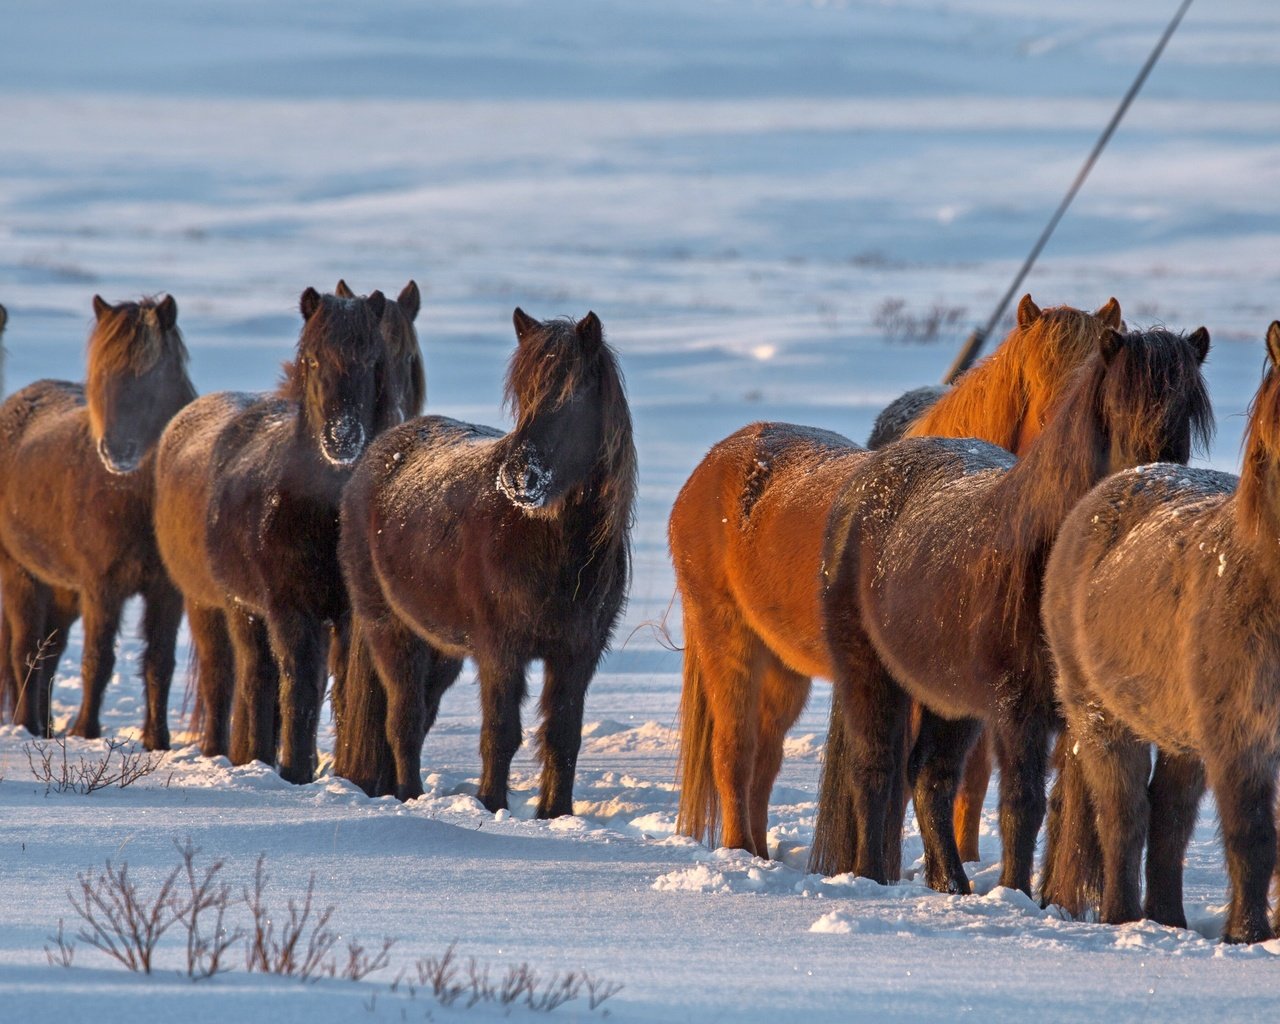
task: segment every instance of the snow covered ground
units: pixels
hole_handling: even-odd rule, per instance
[[[478,714],[470,675],[449,694],[424,754],[427,796],[409,806],[366,798],[338,779],[294,789],[260,767],[234,769],[181,747],[137,787],[82,796],[47,793],[28,770],[22,733],[0,729],[0,1017],[109,1021],[172,1013],[196,1021],[486,1019],[502,1010],[447,1008],[390,986],[399,967],[448,947],[499,967],[525,960],[540,971],[583,969],[626,986],[595,1013],[573,1002],[551,1017],[588,1020],[775,1020],[1273,1018],[1280,942],[1244,950],[1216,945],[1226,881],[1210,803],[1188,854],[1187,900],[1195,931],[1066,922],[995,886],[998,839],[989,803],[975,898],[804,875],[827,704],[822,682],[795,731],[773,800],[775,863],[705,849],[672,835],[679,662],[654,631],[673,596],[664,525],[674,492],[710,444],[753,418],[789,419],[864,437],[879,406],[906,387],[937,380],[971,322],[985,318],[1169,15],[1172,2],[1037,4],[995,0],[688,0],[470,0],[277,3],[14,0],[0,35],[0,300],[8,309],[8,387],[43,376],[79,377],[92,295],[175,294],[200,390],[269,388],[298,331],[297,296],[306,285],[392,289],[419,280],[431,410],[496,423],[513,305],[540,317],[597,311],[627,371],[642,460],[635,584],[619,643],[590,690],[575,818],[533,823],[530,802],[500,821],[476,805]],[[1114,293],[1132,324],[1208,325],[1215,341],[1208,365],[1220,430],[1208,464],[1234,469],[1245,408],[1260,375],[1263,330],[1280,312],[1280,10],[1266,0],[1195,6],[1027,286],[1042,304],[1098,305]],[[71,971],[48,966],[43,950],[79,873],[113,857],[154,885],[188,837],[241,886],[265,851],[277,904],[303,890],[310,871],[343,936],[398,938],[392,969],[361,982],[300,983],[235,973],[195,985],[178,977],[176,939],[151,980],[126,975],[82,943]],[[128,737],[142,716],[132,636],[107,699],[110,731]],[[951,332],[931,346],[886,338],[885,312],[895,307],[916,318],[962,309]],[[56,711],[67,717],[79,701],[78,633],[58,676]],[[517,799],[533,798],[533,762],[517,760]]]

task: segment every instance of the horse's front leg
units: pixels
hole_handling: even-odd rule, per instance
[[[1205,775],[1202,763],[1195,756],[1183,756],[1160,750],[1148,789],[1150,809],[1144,916],[1159,923],[1180,928],[1187,928],[1183,902],[1183,872],[1185,851],[1195,824],[1199,803],[1205,788]]]
[[[1267,752],[1243,748],[1207,752],[1206,766],[1210,784],[1217,802],[1231,888],[1231,900],[1226,924],[1222,936],[1224,943],[1251,943],[1271,939],[1274,933],[1267,916],[1268,891],[1277,856],[1277,837],[1274,813],[1276,785],[1276,759]]]
[[[279,671],[280,738],[279,773],[285,780],[297,784],[313,782],[316,764],[316,738],[327,658],[329,635],[325,623],[316,617],[290,607],[275,607],[268,615],[268,633]]]
[[[80,709],[69,735],[92,739],[101,737],[100,713],[106,687],[111,677],[115,663],[115,642],[119,627],[122,608],[122,598],[113,594],[91,594],[86,592],[82,595],[83,609],[84,648],[82,662],[82,677],[83,695]]]
[[[237,606],[226,611],[226,624],[234,652],[235,677],[229,754],[233,764],[241,765],[256,760],[274,766],[276,759],[276,722],[278,698],[278,669],[262,620]]]
[[[1029,707],[1025,703],[1009,710],[993,728],[1000,769],[1000,826],[1003,850],[1003,858],[1000,885],[1020,890],[1030,896],[1036,839],[1045,815],[1049,732],[1053,723],[1051,714]]]
[[[169,697],[175,665],[176,638],[181,621],[183,604],[181,594],[166,577],[155,580],[144,595],[145,607],[143,625],[145,648],[143,660],[144,680],[147,705],[143,730],[143,746],[149,750],[167,750],[171,744],[167,717]]]
[[[540,702],[542,721],[539,739],[543,764],[537,818],[551,818],[573,813],[573,791],[577,759],[580,748],[586,690],[594,674],[599,653],[579,652],[563,652],[544,659],[544,683]]]
[[[483,721],[481,736],[482,773],[477,797],[491,813],[507,808],[510,764],[522,741],[520,709],[527,692],[524,664],[511,658],[505,651],[485,651],[477,657],[479,671]]]

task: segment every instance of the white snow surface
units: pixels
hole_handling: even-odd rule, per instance
[[[545,1016],[516,1008],[511,1019],[710,1021],[1274,1019],[1280,943],[1233,949],[1217,944],[1227,883],[1210,800],[1187,855],[1188,930],[1073,922],[999,887],[994,789],[988,799],[973,898],[806,873],[828,699],[822,683],[791,736],[771,807],[771,863],[674,835],[679,658],[662,640],[681,637],[664,534],[673,494],[711,443],[753,419],[790,420],[864,439],[879,407],[905,389],[938,380],[960,338],[926,346],[886,340],[875,314],[891,298],[916,315],[963,306],[963,325],[985,319],[1171,12],[1172,2],[1046,4],[1005,0],[518,0],[187,2],[15,0],[0,32],[0,297],[7,308],[8,389],[43,376],[79,378],[93,292],[112,300],[167,291],[176,296],[199,390],[270,389],[298,334],[297,297],[306,286],[395,290],[416,278],[433,413],[505,426],[500,393],[515,304],[536,316],[600,314],[628,377],[641,463],[634,590],[615,645],[590,689],[573,818],[533,822],[537,769],[527,744],[515,762],[512,814],[488,815],[476,801],[479,715],[471,670],[447,696],[424,751],[425,797],[409,805],[370,799],[331,775],[292,788],[265,767],[203,760],[181,728],[186,631],[172,704],[178,746],[155,775],[126,790],[56,795],[31,778],[20,729],[0,728],[0,1020],[437,1021],[504,1017],[495,1007],[447,1007],[392,985],[399,968],[450,945],[499,969],[525,960],[542,973],[581,968],[626,986],[595,1013],[580,1000]],[[1199,464],[1232,471],[1269,321],[1280,315],[1280,8],[1269,0],[1195,5],[1027,284],[1039,303],[1095,307],[1116,294],[1130,324],[1211,329],[1209,374],[1220,434]],[[265,852],[274,904],[303,892],[309,872],[344,938],[397,937],[392,968],[363,981],[306,983],[237,972],[197,984],[179,975],[179,940],[169,937],[153,977],[130,975],[81,942],[71,969],[49,966],[44,950],[80,873],[112,859],[154,886],[188,838],[239,887]],[[134,608],[104,712],[110,735],[135,737],[143,708]],[[55,714],[64,725],[80,699],[78,629],[54,686]],[[904,862],[918,872],[922,844],[910,822]]]

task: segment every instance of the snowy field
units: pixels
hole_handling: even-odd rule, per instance
[[[574,818],[531,822],[536,774],[526,749],[516,762],[514,815],[494,818],[472,798],[479,772],[477,699],[470,673],[448,695],[424,753],[426,797],[410,805],[367,798],[339,779],[292,788],[261,766],[232,768],[179,745],[155,774],[126,790],[57,795],[32,779],[19,730],[0,731],[0,1020],[366,1021],[515,1019],[709,1021],[1273,1019],[1280,1008],[1280,945],[1221,947],[1225,875],[1210,802],[1192,841],[1185,885],[1193,930],[1067,922],[996,886],[999,843],[989,799],[974,898],[804,874],[829,696],[822,682],[793,734],[771,809],[776,862],[706,849],[673,835],[679,661],[654,631],[673,598],[664,524],[675,491],[712,442],[755,418],[791,419],[864,438],[878,408],[906,387],[937,381],[972,322],[984,320],[1171,12],[1173,0],[1060,4],[983,0],[647,0],[470,0],[327,2],[11,0],[0,19],[0,300],[8,309],[8,388],[45,376],[79,378],[94,291],[110,300],[171,291],[200,390],[269,388],[298,335],[297,295],[345,277],[359,292],[419,281],[431,411],[497,424],[515,304],[540,317],[597,311],[627,371],[641,462],[634,588],[618,642],[590,690]],[[1211,329],[1210,380],[1220,426],[1208,465],[1235,470],[1244,413],[1262,368],[1262,333],[1280,310],[1280,11],[1272,0],[1196,4],[1027,286],[1040,303],[1096,307],[1114,293],[1131,324]],[[80,873],[111,858],[154,887],[188,838],[240,889],[264,852],[276,906],[303,892],[309,872],[344,939],[396,938],[391,968],[359,982],[302,983],[236,972],[196,985],[180,976],[179,939],[170,936],[151,979],[129,975],[82,943],[70,970],[48,965],[44,950]],[[551,1013],[442,1005],[394,983],[399,970],[456,942],[458,953],[494,966],[526,962],[541,973],[581,969],[625,987],[594,1012],[580,999]],[[107,701],[108,730],[127,739],[141,722],[136,641],[128,635]],[[933,345],[888,336],[890,311],[955,318]],[[65,721],[80,701],[78,632],[55,684],[55,713]],[[919,867],[920,840],[911,827],[905,863]]]

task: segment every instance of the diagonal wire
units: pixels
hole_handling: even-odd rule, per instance
[[[986,324],[971,333],[944,378],[944,383],[950,384],[973,363],[990,333],[994,330],[1008,305],[1020,287],[1069,206],[1084,183],[1097,160],[1191,5],[1192,0],[1183,0],[1076,176],[1074,180],[1009,287],[1000,300]]]

